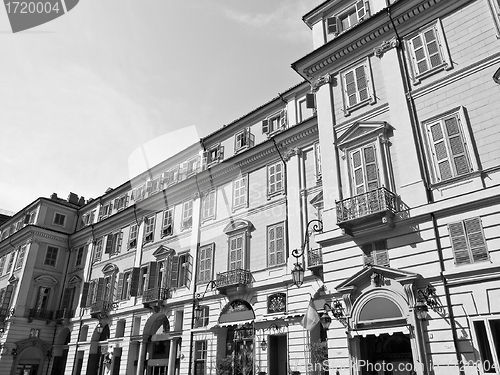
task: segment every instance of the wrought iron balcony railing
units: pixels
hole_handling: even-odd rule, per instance
[[[319,266],[323,264],[322,252],[322,248],[318,248],[314,249],[309,249],[308,252],[308,268]]]
[[[63,319],[69,319],[74,317],[75,315],[75,310],[67,309],[63,309],[61,310],[57,310],[55,314],[55,318],[56,320]]]
[[[383,187],[336,202],[337,224],[342,227],[348,226],[346,224],[353,223],[367,219],[373,216],[385,216],[386,213],[392,216],[398,211],[398,197],[393,193]]]
[[[156,288],[149,289],[144,292],[142,301],[144,302],[142,303],[148,303],[166,300],[171,297],[170,296],[170,290],[169,288],[165,288],[155,287]]]
[[[91,317],[101,319],[106,317],[109,316],[110,311],[116,308],[117,304],[112,302],[106,301],[96,301],[96,302],[92,304],[90,308]]]
[[[216,279],[216,284],[218,289],[227,287],[231,286],[242,285],[246,285],[250,284],[252,280],[252,276],[250,271],[242,269],[236,269],[217,274]]]
[[[29,321],[32,321],[33,319],[50,320],[53,318],[53,313],[55,313],[51,310],[41,309],[31,309],[28,311],[28,315]]]

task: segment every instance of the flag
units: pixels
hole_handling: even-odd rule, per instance
[[[316,310],[313,305],[312,300],[311,300],[308,307],[306,312],[302,320],[301,319],[301,324],[306,330],[310,331],[319,323],[320,319],[320,318]]]

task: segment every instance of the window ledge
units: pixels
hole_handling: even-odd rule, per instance
[[[469,283],[472,277],[476,282],[482,280],[488,279],[500,276],[500,264],[491,263],[491,261],[483,261],[475,263],[466,265],[455,265],[452,269],[444,271],[443,274],[445,276],[449,279],[449,284],[456,284]],[[482,275],[477,275],[478,272]]]
[[[267,199],[269,200],[272,199],[272,198],[280,195],[284,195],[284,189],[282,189],[280,190],[272,193],[268,193],[267,195]]]
[[[445,190],[452,187],[457,186],[457,183],[462,182],[467,182],[467,180],[473,179],[481,176],[482,172],[482,170],[477,170],[464,175],[455,177],[442,181],[430,184],[430,188],[432,189],[441,190]]]
[[[374,97],[371,97],[361,102],[349,107],[346,107],[344,110],[344,116],[346,117],[350,116],[352,112],[364,106],[368,105],[372,105],[376,103],[376,101]]]
[[[446,62],[443,62],[443,63],[421,74],[417,75],[414,76],[413,81],[414,85],[416,85],[420,84],[421,80],[431,76],[435,74],[444,70],[448,70],[451,69],[451,65]]]

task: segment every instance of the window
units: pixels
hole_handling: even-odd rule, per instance
[[[268,253],[267,251],[268,260],[267,264],[269,268],[270,267],[283,264],[285,263],[285,251],[284,222],[273,225],[267,227],[267,245]]]
[[[480,361],[482,373],[486,374],[487,373],[498,374],[498,370],[500,366],[500,318],[497,314],[497,316],[490,316],[478,319],[473,321],[474,332],[476,337],[477,346],[480,354]]]
[[[457,222],[448,224],[448,229],[456,265],[469,264],[489,260],[489,255],[481,222],[480,217],[476,217]]]
[[[307,96],[303,98],[298,100],[298,108],[299,112],[298,117],[299,123],[313,116],[314,114],[315,104],[314,100],[315,98],[314,94],[308,94]]]
[[[132,223],[130,227],[128,245],[128,249],[135,248],[137,245],[138,225],[136,223]]]
[[[373,84],[371,77],[371,71],[368,57],[361,62],[340,73],[342,84],[342,88],[344,101],[344,112],[347,117],[350,114],[352,110],[367,104],[371,104],[375,103],[375,100]]]
[[[159,175],[158,177],[155,178],[147,182],[146,187],[146,189],[149,194],[153,194],[159,191],[160,179]]]
[[[183,203],[181,227],[181,230],[187,229],[192,227],[192,223],[193,205],[193,200],[184,202]]]
[[[64,226],[65,224],[65,220],[66,216],[62,214],[58,213],[55,213],[54,217],[53,224],[61,226]]]
[[[131,199],[137,202],[141,201],[144,197],[145,192],[144,185],[142,185],[132,190]]]
[[[128,271],[123,273],[123,274],[119,279],[118,290],[117,292],[118,296],[121,300],[125,300],[130,298],[130,293],[131,279],[132,271]],[[120,288],[120,278],[122,278],[121,291]]]
[[[351,189],[353,196],[377,189],[380,185],[379,177],[376,154],[376,145],[372,143],[353,150],[350,153],[349,162],[350,160]]]
[[[283,175],[283,165],[281,161],[267,166],[267,181],[268,179],[267,188],[267,192],[268,198],[279,193],[283,191],[284,186]]]
[[[251,134],[250,128],[246,128],[241,131],[235,134],[235,142],[234,149],[235,153],[242,150],[247,149],[254,146],[254,140],[255,138],[253,134]]]
[[[224,159],[224,146],[218,145],[217,145],[210,148],[203,153],[203,168],[205,169],[209,167],[213,164],[220,162]]]
[[[287,116],[286,111],[284,109],[270,116],[262,121],[262,133],[264,134],[271,135],[277,132],[285,129],[287,124]]]
[[[434,73],[446,69],[450,69],[452,65],[448,52],[441,23],[439,19],[436,22],[420,30],[415,34],[408,37],[405,42],[409,55],[412,77],[414,83],[419,83],[421,79]]]
[[[75,268],[80,267],[82,264],[85,248],[86,247],[88,247],[88,245],[84,246],[82,246],[78,248],[76,253]]]
[[[83,225],[86,226],[87,226],[93,223],[94,222],[95,214],[96,211],[94,210],[90,212],[83,215],[82,217]]]
[[[145,290],[147,290],[148,286],[148,266],[142,266],[140,272],[140,280],[138,288],[138,296],[142,296]]]
[[[169,236],[173,234],[173,208],[167,208],[163,213],[163,219],[162,232],[161,237]]]
[[[247,183],[247,175],[239,177],[233,181],[233,210],[238,208],[247,206],[247,198],[248,194]]]
[[[179,174],[179,180],[183,180],[192,175],[198,171],[199,161],[199,156],[196,157],[191,159],[185,162],[180,165]]]
[[[202,340],[200,341],[195,341],[195,351],[194,355],[195,359],[195,366],[194,373],[197,375],[205,375],[206,373],[207,348],[207,342],[206,340]]]
[[[183,287],[185,286],[189,288],[190,286],[192,275],[192,257],[189,253],[179,254],[180,255],[172,257],[172,263],[170,286],[175,288],[176,287]]]
[[[209,306],[200,306],[201,310],[200,320],[195,320],[195,328],[199,328],[208,326],[209,322]]]
[[[121,245],[122,244],[123,232],[118,232],[116,233],[107,235],[105,253],[108,254],[112,255],[120,253]]]
[[[213,243],[209,245],[201,246],[198,253],[198,270],[197,283],[202,284],[207,283],[212,280],[212,274],[213,257],[215,244]]]
[[[239,233],[241,234],[234,235],[229,237],[229,270],[244,269],[245,263],[245,233]]]
[[[317,180],[320,180],[322,176],[321,163],[320,147],[319,143],[315,143],[314,146],[315,162],[315,166],[316,176]]]
[[[7,255],[5,255],[0,258],[0,277],[3,273],[6,261]]]
[[[24,260],[26,251],[26,246],[22,246],[20,249],[18,259],[16,265],[16,269],[23,267]]]
[[[10,253],[9,263],[8,264],[6,272],[7,274],[11,272],[14,263],[15,253],[14,251]]]
[[[120,211],[127,207],[128,205],[128,196],[126,195],[124,195],[120,197],[115,199],[114,204],[114,208],[119,211]]]
[[[94,253],[94,262],[101,261],[102,255],[103,240],[102,238],[98,240],[97,241],[94,245],[95,246]]]
[[[100,207],[99,214],[99,221],[100,221],[106,218],[111,215],[113,206],[113,202],[109,202]]]
[[[214,219],[216,215],[216,190],[210,190],[212,191],[208,192],[203,195],[201,205],[202,203],[202,220],[205,220]]]
[[[466,175],[473,171],[478,169],[475,159],[472,158],[471,141],[466,128],[464,109],[461,108],[454,111],[426,121],[423,124],[426,133],[428,158],[432,161],[430,167],[433,181],[437,183]]]
[[[332,17],[328,17],[326,20],[326,28],[328,36],[334,37],[365,19],[370,16],[369,2],[361,0],[357,1],[340,13]]]
[[[145,224],[144,239],[144,243],[153,242],[154,240],[154,234],[155,220],[155,216],[151,216],[147,218],[145,218]]]
[[[166,172],[166,181],[167,185],[170,185],[177,182],[179,170],[179,168],[177,165],[176,167]]]
[[[47,287],[41,286],[40,285],[36,304],[36,308],[37,312],[44,312],[48,308],[51,289]]]
[[[372,243],[361,245],[363,253],[363,263],[365,266],[369,265],[373,265],[384,266],[389,267],[389,260],[387,248],[386,240],[377,241]]]
[[[47,249],[45,258],[44,263],[44,265],[55,267],[56,265],[58,253],[58,248],[50,246],[48,246]]]

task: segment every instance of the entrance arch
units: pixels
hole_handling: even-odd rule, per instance
[[[43,366],[46,366],[46,354],[50,347],[50,345],[37,338],[32,338],[17,343],[17,355],[14,362],[11,374],[26,373],[26,374],[35,375],[41,374],[48,370]]]

